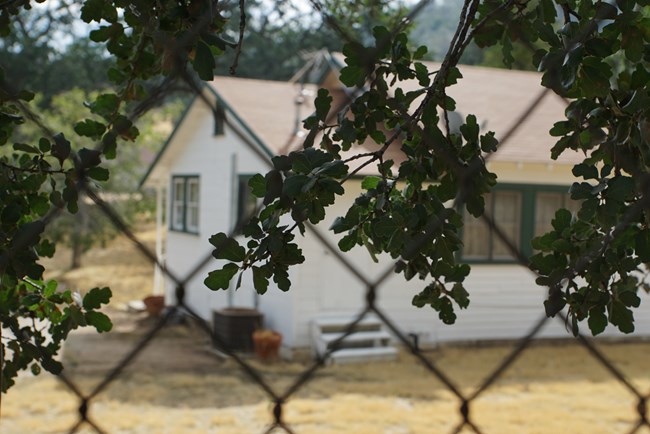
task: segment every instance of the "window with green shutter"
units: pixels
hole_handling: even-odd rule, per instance
[[[516,185],[499,185],[492,193],[485,195],[485,211],[498,226],[513,246],[527,256],[532,254],[531,240],[535,237],[543,234],[549,231],[556,211],[561,208],[565,208],[574,213],[579,209],[579,202],[573,201],[568,194],[568,187],[558,186],[530,185]],[[482,218],[475,218],[464,211],[463,244],[461,256],[464,261],[482,263],[513,263],[515,259],[509,247]]]

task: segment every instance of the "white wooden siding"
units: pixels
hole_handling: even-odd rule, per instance
[[[458,310],[457,324],[450,326],[444,325],[431,308],[418,309],[411,305],[411,298],[428,283],[417,280],[407,282],[400,276],[393,276],[379,288],[377,305],[406,333],[417,333],[423,345],[451,341],[470,341],[486,339],[512,339],[524,336],[543,314],[544,289],[537,286],[531,273],[523,268],[513,265],[475,265],[466,283],[472,300],[468,310]],[[292,290],[284,294],[271,283],[267,293],[256,300],[250,276],[245,277],[241,288],[235,293],[209,291],[202,283],[208,272],[220,267],[219,261],[212,261],[187,284],[186,303],[205,319],[210,321],[213,310],[229,306],[252,307],[257,303],[264,315],[266,326],[282,332],[284,344],[290,347],[309,347],[309,322],[317,316],[325,314],[356,314],[365,304],[365,286],[350,272],[309,231],[304,239],[297,238],[307,262],[291,270]],[[228,232],[234,223],[232,207],[236,206],[236,190],[232,184],[237,177],[232,174],[250,174],[267,171],[268,166],[236,137],[227,126],[223,136],[213,136],[213,117],[206,107],[196,104],[176,135],[174,150],[166,158],[173,158],[171,174],[200,176],[199,235],[169,231],[167,243],[167,266],[181,278],[213,250],[207,239],[216,232]],[[541,180],[550,173],[554,183],[569,184],[570,178],[555,166],[541,166],[528,170],[513,164],[501,164],[499,179],[508,183]],[[392,264],[391,258],[382,258],[379,265],[374,263],[363,247],[356,247],[344,257],[371,282]],[[326,221],[319,225],[319,231],[335,246],[340,237],[327,230],[335,216],[344,215],[348,206],[361,190],[358,182],[349,182],[345,196],[330,208]],[[638,335],[650,335],[650,299],[644,294],[642,308],[635,312]],[[546,337],[569,336],[561,323],[553,319],[540,334]],[[171,283],[167,289],[168,297],[173,297],[174,287]],[[619,335],[610,325],[608,335]]]

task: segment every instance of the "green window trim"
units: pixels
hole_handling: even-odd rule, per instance
[[[169,228],[170,231],[199,235],[200,195],[200,179],[199,175],[173,175],[171,179],[170,197]]]
[[[519,193],[521,197],[519,205],[519,231],[517,240],[513,240],[521,253],[526,257],[530,257],[534,252],[530,241],[535,237],[537,209],[537,198],[539,193],[563,193],[562,207],[567,207],[569,186],[555,185],[529,184],[499,184],[493,190],[494,193],[503,192],[512,192]],[[495,235],[487,228],[488,234],[488,248],[487,257],[483,258],[465,258],[462,249],[459,253],[459,258],[464,262],[472,264],[513,264],[518,261],[513,257],[509,258],[494,258],[494,239]],[[491,213],[494,217],[494,204],[495,200],[491,200],[485,207],[490,206]],[[466,216],[466,211],[462,208],[461,213]],[[465,243],[464,233],[464,229],[461,238]],[[488,225],[484,222],[481,222],[484,227]]]
[[[224,108],[217,101],[217,105],[214,110],[214,136],[219,136],[224,135],[225,131],[224,127],[225,123],[225,116],[226,116]]]
[[[248,181],[255,175],[251,174],[239,174],[237,178],[238,186],[237,184],[236,211],[236,225],[239,227],[246,223],[245,219],[250,217],[253,211],[257,208],[258,200],[252,193],[248,185]]]

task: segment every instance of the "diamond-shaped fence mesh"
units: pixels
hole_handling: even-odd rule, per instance
[[[99,396],[105,393],[110,386],[121,378],[139,355],[169,326],[180,313],[193,317],[219,351],[234,361],[249,380],[264,393],[271,404],[269,408],[271,422],[264,432],[282,432],[293,433],[291,418],[286,415],[286,403],[315,378],[326,365],[331,354],[340,349],[344,341],[368,315],[375,315],[409,354],[421,364],[429,375],[441,383],[453,397],[457,414],[448,416],[449,421],[456,421],[449,432],[455,433],[466,432],[482,433],[481,421],[476,419],[472,410],[477,400],[505,375],[508,369],[519,360],[547,323],[556,320],[566,322],[567,318],[560,314],[558,319],[549,319],[544,315],[515,343],[513,347],[482,381],[472,388],[462,387],[440,367],[432,356],[421,349],[408,333],[378,303],[388,279],[394,274],[394,265],[387,268],[374,279],[370,279],[330,242],[316,227],[308,226],[308,230],[322,245],[365,289],[365,305],[356,314],[339,338],[332,342],[325,353],[319,355],[292,379],[288,387],[280,388],[270,383],[251,361],[229,347],[186,302],[186,287],[189,281],[197,277],[205,266],[214,259],[210,256],[197,258],[196,266],[186,275],[175,275],[138,237],[124,222],[120,215],[85,181],[84,168],[78,159],[79,180],[77,187],[80,194],[88,197],[154,266],[159,268],[169,281],[174,282],[176,301],[101,380],[89,388],[82,388],[64,371],[59,377],[62,383],[78,400],[77,421],[66,430],[72,434],[86,428],[97,433],[109,433],[103,427],[104,421],[90,417],[91,411]],[[647,400],[649,395],[629,380],[626,376],[591,339],[580,334],[577,340],[587,351],[637,402],[635,422],[628,433],[636,433],[650,427],[647,417]],[[183,69],[168,77],[151,91],[151,96],[132,111],[132,118],[136,119],[179,83],[185,84],[212,109],[212,103],[204,97],[201,88]],[[487,213],[483,218],[484,222],[509,249],[521,266],[527,268],[527,259],[496,221]],[[518,115],[511,130],[499,133],[502,147],[550,91],[542,90],[529,106]],[[451,44],[452,57],[460,54],[459,47],[465,47],[471,38],[471,29],[468,23],[460,26]],[[324,20],[346,40],[352,39],[318,0],[312,0],[312,6],[323,14]],[[419,238],[414,240],[406,249],[416,251],[430,241],[430,235],[438,229],[441,220],[435,220]],[[622,228],[648,205],[645,199],[629,209],[626,218],[618,224]],[[399,21],[394,31],[417,15],[426,2],[421,2],[412,8],[409,14]],[[461,17],[461,22],[479,2],[466,2]],[[42,220],[47,224],[56,219],[61,211],[56,208]],[[601,254],[600,245],[578,265],[585,266],[593,256]],[[358,88],[338,109],[342,109],[363,90]],[[461,177],[470,178],[475,168],[467,167]],[[38,124],[45,135],[54,136],[45,125]],[[198,22],[195,30],[199,32],[206,23]],[[184,50],[182,42],[176,43],[175,50]],[[615,228],[610,237],[610,242],[618,235]],[[215,394],[229,393],[223,390],[214,390]],[[28,116],[32,121],[37,122],[38,116]],[[231,124],[232,131],[237,131],[237,125]],[[512,2],[504,2],[502,7],[508,7]],[[600,415],[593,415],[595,424]],[[27,107],[22,107],[26,114],[30,113]],[[462,201],[462,192],[457,200]]]

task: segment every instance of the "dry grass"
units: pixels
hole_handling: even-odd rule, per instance
[[[81,259],[82,267],[73,270],[69,269],[71,253],[69,249],[61,245],[57,246],[57,250],[54,257],[43,262],[47,272],[45,277],[49,279],[55,279],[63,286],[83,292],[94,287],[109,286],[113,292],[111,306],[115,308],[121,308],[129,301],[143,298],[151,294],[153,281],[153,267],[148,259],[143,256],[126,237],[118,237],[112,241],[104,248],[96,247],[85,253]],[[139,240],[153,252],[155,248],[155,227],[149,225],[137,234]]]
[[[189,323],[169,326],[147,347],[119,378],[92,400],[90,417],[109,433],[261,433],[271,420],[271,408],[264,394],[232,360],[221,359],[209,350],[209,341],[195,325]],[[471,419],[486,433],[512,434],[557,433],[588,434],[629,432],[637,420],[635,398],[580,346],[565,342],[534,344],[512,365],[501,379],[470,405]],[[287,403],[283,417],[297,433],[391,433],[449,433],[460,420],[458,399],[409,354],[401,354],[397,361],[357,365],[326,366]],[[35,378],[25,374],[3,400],[0,433],[65,433],[76,423],[78,400],[57,379],[45,374]],[[84,393],[89,393],[133,346],[154,323],[150,318],[115,310],[111,314],[116,325],[114,332],[103,335],[82,331],[75,333],[66,345],[63,357],[67,375],[75,381]],[[88,269],[58,275],[70,286],[87,287],[119,274],[119,282],[111,283],[118,303],[148,295],[152,269],[125,240],[118,240],[107,249],[90,253],[85,259]],[[480,347],[445,347],[425,353],[465,394],[471,393],[511,350],[511,345]],[[617,344],[602,342],[599,347],[643,393],[650,392],[650,344],[643,342]],[[306,362],[282,362],[267,364],[249,360],[278,392],[286,390],[307,366]],[[78,432],[94,432],[86,426]],[[123,282],[140,282],[134,286]]]

